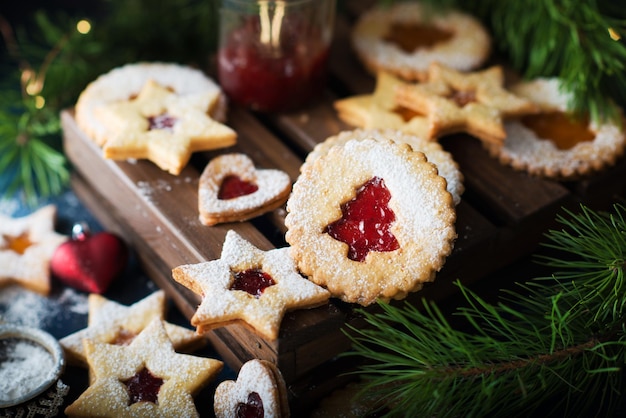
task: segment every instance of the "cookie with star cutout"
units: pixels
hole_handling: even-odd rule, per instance
[[[485,27],[473,16],[455,9],[439,10],[417,2],[396,2],[392,5],[381,5],[372,8],[362,14],[353,27],[351,35],[352,46],[365,67],[374,74],[381,70],[386,71],[408,81],[422,80],[427,77],[428,67],[432,62],[439,62],[460,71],[469,71],[480,67],[489,57],[491,50],[491,38]]]
[[[304,168],[294,185],[287,203],[286,240],[291,246],[290,251],[301,272],[314,282],[328,289],[332,296],[348,302],[369,305],[378,300],[403,299],[411,292],[421,289],[423,283],[434,280],[436,274],[443,266],[454,245],[456,213],[453,197],[447,189],[447,183],[432,163],[428,162],[424,153],[413,150],[409,144],[371,139],[351,139],[341,146],[335,146]]]
[[[57,247],[70,238],[56,232],[54,228],[56,209],[55,205],[48,205],[24,217],[13,218],[0,214],[0,287],[7,285],[15,284],[43,295],[48,295],[50,291],[50,262]]]
[[[281,170],[256,168],[253,161],[245,154],[238,153],[222,154],[211,160],[204,169],[199,179],[198,196],[199,218],[204,225],[211,226],[216,224],[248,220],[283,206],[291,190],[291,180],[288,174]]]
[[[276,340],[279,334],[281,321],[285,313],[290,310],[313,308],[327,303],[330,295],[328,291],[301,276],[289,254],[289,248],[281,248],[264,251],[257,248],[234,231],[230,229],[226,235],[220,259],[195,264],[181,265],[172,270],[173,279],[202,297],[201,302],[191,319],[191,323],[201,334],[232,323],[246,324],[259,335],[268,340]]]
[[[88,298],[88,323],[87,327],[61,338],[60,343],[64,350],[68,363],[80,366],[87,366],[87,361],[83,341],[88,339],[94,342],[118,345],[128,345],[155,319],[165,320],[167,304],[164,291],[159,290],[128,306],[115,302],[97,294],[90,294]],[[168,336],[176,350],[187,351],[200,347],[206,343],[205,339],[190,329],[170,323],[164,322],[164,326]]]
[[[504,74],[501,66],[493,66],[484,70],[467,73],[458,71],[439,63],[429,65],[427,81],[402,85],[396,89],[396,102],[402,106],[424,115],[428,120],[428,138],[436,138],[458,132],[465,132],[477,138],[483,142],[501,145],[506,137],[506,133],[503,124],[505,118],[517,117],[537,112],[539,108],[531,100],[517,95],[507,89],[504,84]]]
[[[397,129],[424,138],[428,138],[429,132],[428,119],[423,115],[398,104],[395,98],[395,91],[402,85],[408,83],[385,71],[377,71],[375,91],[371,94],[363,94],[344,98],[336,100],[333,104],[340,119],[352,126],[359,128],[372,129]]]
[[[73,403],[66,407],[65,414],[70,417],[195,417],[199,416],[195,403],[194,397],[202,388],[216,377],[223,367],[223,363],[219,360],[175,352],[161,319],[153,319],[133,340],[129,345],[117,345],[98,342],[88,339],[84,339],[84,349],[92,377],[90,385]]]
[[[214,410],[216,418],[245,417],[256,417],[263,416],[279,418],[286,418],[290,416],[286,384],[277,366],[269,361],[254,359],[245,363],[239,371],[236,381],[228,380],[221,382],[216,389],[214,397]]]
[[[237,136],[233,130],[224,124],[227,108],[226,99],[218,85],[200,71],[176,64],[162,63],[137,63],[117,68],[93,81],[80,95],[76,105],[76,119],[78,126],[99,145],[103,148],[103,157],[116,160],[149,159],[162,169],[176,175],[184,168],[193,152],[227,147],[235,144]]]

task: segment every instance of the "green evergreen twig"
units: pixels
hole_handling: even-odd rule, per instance
[[[478,417],[487,416],[529,416],[540,411],[543,416],[609,416],[624,405],[623,367],[626,361],[626,339],[623,308],[626,298],[622,281],[626,251],[624,207],[616,205],[614,215],[595,213],[584,207],[580,216],[567,211],[572,219],[558,218],[570,231],[566,232],[551,231],[548,236],[555,248],[563,250],[569,257],[565,259],[550,258],[545,260],[572,273],[558,273],[553,277],[530,280],[516,292],[508,291],[505,300],[492,304],[457,283],[468,305],[456,309],[455,315],[463,320],[464,326],[453,327],[435,304],[424,301],[419,308],[406,303],[400,306],[380,303],[381,313],[359,310],[368,326],[362,328],[350,327],[348,334],[352,340],[354,350],[346,355],[363,357],[366,361],[358,372],[364,383],[362,396],[375,396],[389,407],[388,416]],[[581,266],[588,274],[574,273]]]

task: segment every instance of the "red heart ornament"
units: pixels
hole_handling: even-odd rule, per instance
[[[75,225],[72,234],[72,239],[65,242],[56,249],[51,260],[50,266],[52,274],[64,283],[78,290],[100,294],[104,292],[118,275],[122,272],[128,262],[128,249],[124,241],[115,234],[108,232],[101,232],[93,235],[82,225]]]

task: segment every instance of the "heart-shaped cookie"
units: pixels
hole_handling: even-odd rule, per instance
[[[72,234],[72,239],[65,242],[58,247],[53,255],[50,265],[51,271],[58,279],[70,286],[82,291],[101,294],[108,288],[111,283],[125,268],[128,258],[128,248],[123,240],[115,234],[108,232],[102,232],[92,235],[86,230],[79,230],[76,225]]]
[[[212,159],[202,172],[199,182],[199,217],[202,223],[209,226],[222,223],[248,220],[280,207],[285,203],[291,190],[291,180],[288,174],[280,170],[274,169],[257,169],[252,161],[247,155],[239,153],[231,153],[222,155]]]
[[[241,367],[236,381],[228,380],[221,382],[216,389],[214,400],[214,410],[216,418],[222,418],[239,416],[254,417],[289,417],[289,412],[286,385],[277,367],[269,361],[254,359],[247,362]]]

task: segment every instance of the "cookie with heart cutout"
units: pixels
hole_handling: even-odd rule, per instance
[[[290,253],[302,273],[315,283],[328,289],[332,296],[350,303],[369,305],[378,300],[403,299],[411,292],[420,290],[424,283],[433,280],[452,250],[456,236],[455,228],[456,214],[453,198],[447,188],[447,182],[422,152],[413,150],[409,144],[371,139],[353,139],[340,146],[335,146],[304,169],[295,183],[287,203],[286,240],[290,245]]]
[[[361,15],[353,27],[351,37],[353,48],[367,69],[374,73],[384,70],[408,81],[421,80],[427,78],[428,66],[433,62],[439,62],[461,71],[469,71],[480,67],[489,57],[491,50],[491,36],[478,19],[459,10],[449,9],[435,9],[419,2],[396,2],[392,5],[381,5],[372,8]]]
[[[508,120],[503,124],[507,134],[503,145],[483,144],[489,153],[503,164],[508,165],[517,170],[524,171],[536,176],[560,180],[576,180],[613,166],[626,150],[626,134],[623,120],[591,121],[588,115],[574,115],[568,111],[571,95],[562,89],[559,78],[540,78],[521,82],[511,86],[511,90],[517,94],[533,101],[541,109],[538,113]]]
[[[288,174],[278,169],[262,169],[256,168],[253,162],[247,155],[239,153],[222,154],[211,160],[204,169],[199,180],[198,198],[199,216],[200,220],[204,225],[211,226],[216,224],[248,220],[281,207],[286,201],[291,190],[291,180]]]
[[[214,410],[216,418],[225,418],[245,416],[262,416],[280,418],[285,418],[289,416],[289,408],[286,384],[277,366],[266,360],[253,359],[248,361],[241,367],[236,381],[228,380],[221,382],[216,389],[214,397]]]

